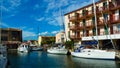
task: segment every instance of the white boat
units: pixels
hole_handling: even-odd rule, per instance
[[[49,49],[47,49],[48,54],[49,53],[56,54],[67,54],[68,50],[66,49],[64,48],[66,47],[53,47]]]
[[[115,59],[115,52],[105,50],[91,49],[82,49],[76,52],[71,52],[71,55],[74,56],[83,58],[96,59],[107,59],[110,60],[108,59],[113,60]]]
[[[17,50],[20,52],[28,52],[29,50],[29,46],[25,44],[21,44],[18,48]]]

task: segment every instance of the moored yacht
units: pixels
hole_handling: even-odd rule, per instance
[[[28,52],[29,50],[29,45],[23,43],[23,44],[20,45],[17,50],[20,52]]]
[[[48,49],[47,50],[48,53],[57,54],[67,54],[68,50],[64,48],[66,47],[64,46],[59,46],[57,47],[52,47]]]
[[[115,58],[115,52],[114,51],[110,51],[97,49],[88,49],[80,48],[78,49],[73,52],[71,52],[71,55],[77,57],[83,58],[96,59],[107,59],[110,60],[108,59],[114,60]]]

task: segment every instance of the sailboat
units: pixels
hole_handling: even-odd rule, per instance
[[[110,60],[111,59],[111,60],[114,60],[115,59],[115,52],[114,51],[101,50],[99,49],[99,44],[98,44],[96,49],[85,49],[83,46],[80,46],[80,48],[77,51],[71,52],[71,54],[72,56],[80,57],[80,58],[89,58],[89,59],[107,59],[107,60]],[[96,21],[96,8],[95,8],[95,3],[94,3],[94,0],[93,0],[93,6],[94,6],[94,15],[95,15],[95,26],[96,26],[96,29],[97,29],[97,21]],[[97,30],[96,30],[96,36],[99,37],[97,36],[98,34],[97,34]],[[98,38],[97,39],[98,39]],[[97,40],[98,41],[98,40]],[[98,48],[98,49],[97,48]]]
[[[19,44],[21,45],[17,48],[18,52],[27,52],[25,53],[29,52],[30,49],[28,44],[22,43],[23,44]]]
[[[48,53],[57,54],[68,54],[69,52],[65,47],[65,45],[63,45],[63,41],[62,43],[57,45],[57,47],[52,47],[48,49],[47,50]],[[62,14],[61,7],[60,10],[61,22],[63,22]],[[63,31],[62,31],[60,32],[65,32]],[[64,22],[63,24],[64,26]],[[63,25],[63,29],[64,27]],[[62,27],[60,28],[62,29]],[[62,38],[63,38],[63,37],[62,36]]]
[[[59,47],[52,47],[46,51],[49,53],[56,54],[67,54],[68,50],[64,48],[66,47],[65,46],[59,45],[57,46]]]

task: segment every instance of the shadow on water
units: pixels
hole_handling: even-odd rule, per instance
[[[64,55],[48,54],[50,53],[44,52],[36,51],[28,53],[19,53],[15,51],[12,52],[9,52],[8,57],[10,61],[10,68],[120,68],[120,61],[116,61],[102,60],[84,59],[75,57]]]

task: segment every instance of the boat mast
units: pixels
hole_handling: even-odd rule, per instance
[[[106,21],[106,17],[105,19],[104,16],[102,12],[101,10],[101,12],[103,19],[104,23],[105,21],[105,26],[108,32],[108,34],[110,38],[110,40],[114,49],[116,50],[115,46],[112,39],[109,31],[108,28]],[[108,19],[107,17],[107,21],[108,23]],[[107,1],[108,1],[109,0],[107,0]],[[115,4],[114,5],[115,7]],[[108,9],[108,6],[107,7]]]
[[[97,24],[97,20],[96,11],[95,1],[93,0],[93,5],[94,11],[95,21],[96,33],[96,38],[98,39],[96,39],[98,43],[97,45],[97,49],[99,49],[99,45],[98,36]]]
[[[1,42],[2,39],[1,38],[2,34],[1,36],[2,32],[1,34],[2,30],[2,10],[3,0],[0,1],[1,2],[1,6],[0,7],[1,7],[0,12],[0,47],[2,43],[2,40]]]
[[[62,24],[61,27],[62,30],[62,27],[65,34],[65,43],[67,40],[65,31],[65,27],[62,15],[62,11],[60,6],[60,15]]]

